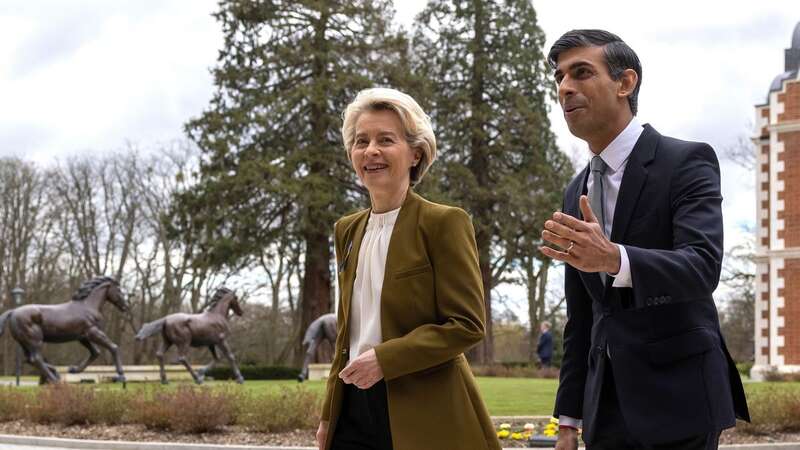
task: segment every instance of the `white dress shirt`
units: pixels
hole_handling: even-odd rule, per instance
[[[604,232],[609,238],[613,227],[613,219],[620,187],[626,166],[633,148],[644,130],[638,120],[634,117],[627,126],[599,155],[607,166],[606,170],[603,175],[604,199],[604,205],[606,213]],[[617,244],[621,258],[620,271],[616,274],[608,274],[615,278],[612,287],[632,287],[632,281],[628,256],[624,246]],[[587,191],[592,194],[594,187],[593,177],[589,176],[587,182]]]
[[[400,208],[384,213],[371,213],[368,221],[359,251],[350,309],[350,343],[349,362],[382,342],[381,315],[381,295],[387,254],[392,233]]]
[[[599,155],[607,166],[603,175],[604,203],[606,214],[604,230],[605,234],[610,237],[613,226],[613,219],[620,187],[626,166],[633,148],[644,130],[639,121],[634,117],[627,126]],[[608,274],[615,278],[612,287],[632,287],[632,280],[628,255],[623,245],[616,244],[619,248],[621,260],[619,273],[615,274]],[[578,428],[582,427],[582,421],[562,414],[559,418],[559,424]],[[587,192],[592,193],[594,187],[593,178],[590,173],[587,183]]]

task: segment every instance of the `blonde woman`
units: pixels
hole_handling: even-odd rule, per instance
[[[494,429],[463,352],[483,340],[485,313],[474,231],[469,216],[461,209],[429,202],[412,191],[413,186],[419,183],[436,157],[436,140],[428,117],[413,98],[394,89],[371,89],[360,92],[344,113],[343,136],[345,150],[359,179],[369,191],[371,208],[340,219],[334,227],[340,293],[336,352],[316,439],[321,450],[373,449],[378,450],[479,450],[500,448]]]

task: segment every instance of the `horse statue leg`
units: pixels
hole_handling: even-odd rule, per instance
[[[124,387],[126,387],[126,380],[122,366],[118,347],[103,331],[96,327],[92,327],[88,333],[88,339],[92,342],[105,348],[111,353],[117,370],[117,376],[113,381],[122,382]]]
[[[235,377],[237,383],[241,384],[245,381],[243,377],[236,362],[235,357],[226,339],[224,339],[220,342],[219,346],[228,360],[234,373]]]
[[[315,337],[310,340],[308,349],[305,355],[300,375],[298,377],[298,382],[302,382],[308,379],[309,373],[309,365],[315,357],[319,342],[320,338]]]
[[[60,377],[54,367],[46,363],[40,349],[32,349],[28,352],[29,356],[28,362],[35,367],[37,367],[42,375],[48,383],[57,383],[60,381]]]
[[[76,366],[69,366],[68,372],[72,374],[80,373],[86,369],[86,367],[96,360],[99,355],[99,352],[97,348],[92,342],[85,338],[81,338],[83,339],[79,339],[80,344],[84,346],[90,353],[81,363]]]
[[[203,381],[192,368],[188,360],[187,356],[189,349],[189,343],[179,343],[181,344],[176,344],[178,352],[178,356],[177,361],[183,365],[189,372],[194,380],[196,384],[202,384]]]
[[[209,348],[213,358],[209,364],[202,368],[198,370],[198,375],[201,381],[203,381],[208,371],[210,371],[216,364],[219,360],[216,350],[214,345],[210,345]]]
[[[166,353],[172,344],[165,340],[167,339],[162,339],[160,346],[156,354],[156,356],[159,362],[160,377],[162,386],[168,384],[168,381],[166,375],[164,359]]]

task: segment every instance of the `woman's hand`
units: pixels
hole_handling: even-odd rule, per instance
[[[347,384],[353,384],[360,389],[368,389],[383,378],[383,373],[376,356],[374,349],[370,349],[357,357],[346,367],[339,373],[339,377]]]
[[[319,450],[323,450],[323,446],[324,446],[328,431],[328,427],[329,423],[328,421],[321,421],[319,425],[318,429],[316,433],[316,439]]]

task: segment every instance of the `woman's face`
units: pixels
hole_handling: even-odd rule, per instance
[[[358,118],[355,127],[355,138],[351,151],[351,162],[359,178],[369,191],[371,195],[391,194],[407,190],[410,183],[410,169],[419,162],[421,152],[410,148],[406,140],[401,121],[395,112],[389,110],[365,111]]]

